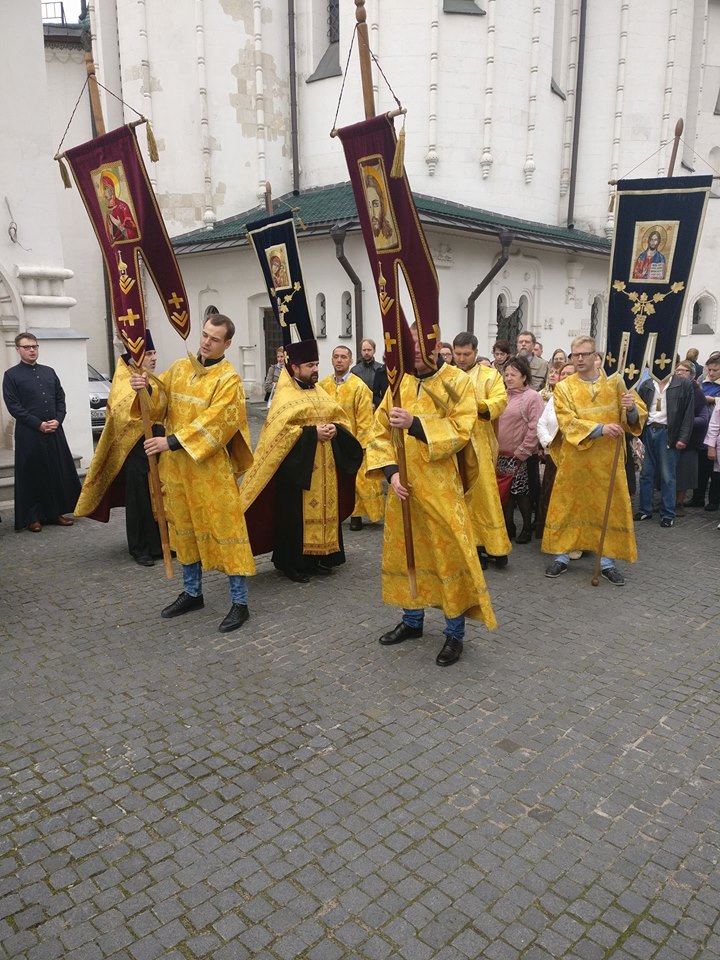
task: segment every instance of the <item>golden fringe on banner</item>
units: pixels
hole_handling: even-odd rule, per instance
[[[146,120],[146,134],[149,157],[152,162],[158,162],[159,158],[157,145],[151,125],[149,120]]]
[[[403,125],[397,139],[393,163],[391,168],[390,177],[397,179],[402,179],[404,175],[405,139],[405,123],[403,118]]]

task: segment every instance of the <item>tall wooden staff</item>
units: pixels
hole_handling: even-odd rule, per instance
[[[594,587],[599,585],[601,559],[605,541],[614,491],[616,478],[620,457],[625,441],[625,432],[616,438],[614,456],[610,474],[610,479],[600,537],[596,555],[591,583]],[[625,368],[630,342],[630,334],[627,330],[623,333],[618,355],[618,371],[616,375],[621,378]]]
[[[158,468],[157,455],[148,454],[150,488],[155,505],[163,555],[166,577],[171,580],[174,575],[168,533],[167,523]],[[105,134],[104,119],[96,82],[95,71],[92,53],[86,50],[85,56],[86,68],[89,80],[90,98],[92,112],[97,135]],[[152,424],[149,409],[149,395],[146,388],[138,392],[138,396],[145,440],[153,439]],[[142,369],[133,361],[133,365],[137,373],[142,373]]]
[[[365,6],[365,0],[355,0],[359,57],[365,119],[370,119],[376,116],[372,80],[370,51]],[[401,501],[406,559],[410,596],[414,599],[417,595],[417,587],[410,498]],[[396,452],[400,483],[405,489],[409,489],[407,474],[407,466],[404,442],[404,431],[394,426],[391,430],[392,441]],[[400,394],[401,378],[397,377],[391,388],[393,404],[400,407]]]

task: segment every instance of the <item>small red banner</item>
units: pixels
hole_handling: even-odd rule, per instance
[[[437,345],[439,334],[439,291],[436,271],[405,173],[400,179],[389,176],[397,144],[393,123],[387,114],[338,130],[344,150],[364,239],[374,276],[383,323],[386,368],[391,391],[396,393],[405,370],[412,371],[415,365],[413,340],[400,303],[399,276],[401,271],[408,291],[419,334],[419,342],[423,359],[428,366],[435,366],[429,357]]]
[[[141,364],[145,353],[145,308],[140,276],[140,257],[148,271],[159,294],[169,321],[184,340],[191,330],[186,292],[177,262],[132,128],[125,126],[69,150],[65,154],[101,247],[112,296],[113,311],[119,335],[136,363]]]

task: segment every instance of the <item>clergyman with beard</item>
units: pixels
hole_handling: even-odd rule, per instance
[[[294,582],[306,583],[313,575],[327,575],[345,561],[340,523],[351,513],[354,501],[354,479],[363,457],[362,447],[352,435],[350,422],[341,405],[318,385],[319,358],[316,340],[305,340],[287,345],[285,370],[281,371],[273,401],[258,441],[253,464],[243,480],[241,494],[255,554],[272,550],[272,562],[278,571]]]

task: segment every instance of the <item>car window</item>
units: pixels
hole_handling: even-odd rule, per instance
[[[88,380],[91,382],[105,381],[106,377],[99,372],[92,366],[88,362],[87,366],[87,370]]]

